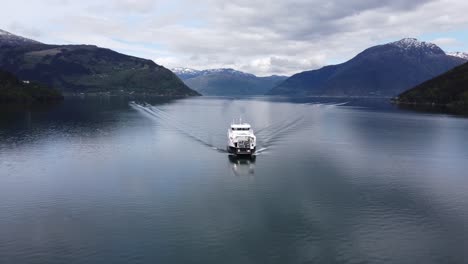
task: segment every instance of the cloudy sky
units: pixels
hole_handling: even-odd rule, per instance
[[[348,60],[367,47],[397,40],[406,37],[414,37],[440,45],[445,51],[468,51],[468,0],[331,0],[324,1],[312,0],[271,0],[267,1],[241,0],[174,0],[170,1],[154,0],[118,0],[106,1],[98,0],[1,0],[0,28],[11,32],[47,43],[68,44],[94,44],[128,54],[151,59],[169,68],[180,66],[198,69],[229,67],[263,76],[271,74],[290,74]]]

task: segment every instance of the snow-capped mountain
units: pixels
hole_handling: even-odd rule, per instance
[[[302,72],[294,75],[272,89],[269,94],[276,95],[318,95],[361,96],[394,96],[423,82],[466,62],[462,59],[448,55],[437,45],[412,38],[406,38],[398,41],[371,47],[358,54],[350,60],[341,64],[326,66],[320,69]]]
[[[235,70],[231,68],[220,68],[216,69],[210,69],[202,71],[203,76],[204,75],[211,74],[226,74],[240,76],[245,76],[254,77],[255,75],[248,73],[247,73],[240,71]]]
[[[415,38],[405,38],[398,41],[392,42],[387,45],[391,45],[396,46],[399,48],[406,51],[413,51],[417,50],[418,52],[422,52],[426,54],[434,54],[438,55],[445,54],[445,52],[439,47],[435,44],[429,42],[421,41]]]
[[[175,67],[177,68],[172,68],[171,71],[175,73],[180,79],[184,80],[198,76],[199,76],[201,71],[189,68],[179,67]]]
[[[424,53],[428,54],[432,54],[439,55],[445,52],[439,47],[435,44],[428,42],[420,41],[414,38],[404,38],[404,39],[394,42],[388,44],[396,46],[406,51],[411,50],[417,50]],[[444,54],[451,56],[461,58],[467,60],[468,60],[468,53],[462,52],[447,52]]]
[[[0,46],[7,46],[5,45],[12,46],[22,46],[36,44],[41,44],[40,42],[26,38],[15,35],[6,31],[0,29]]]
[[[196,77],[214,74],[222,74],[235,76],[254,77],[255,77],[255,75],[235,70],[231,68],[223,68],[213,69],[199,70],[188,68],[181,67],[177,67],[172,69],[171,69],[177,76],[183,80],[185,80]]]
[[[447,52],[447,55],[461,58],[467,60],[468,60],[468,53],[464,52]]]

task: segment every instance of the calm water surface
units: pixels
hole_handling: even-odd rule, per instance
[[[295,100],[259,98],[243,99],[221,98],[200,98],[177,100],[140,100],[133,102],[121,98],[68,99],[61,105],[28,111],[2,107],[0,115],[0,263],[468,263],[468,119],[442,115],[414,113],[395,109],[382,100],[307,99]],[[259,140],[259,154],[252,160],[237,160],[225,153],[226,131],[231,121],[239,117],[252,124]]]

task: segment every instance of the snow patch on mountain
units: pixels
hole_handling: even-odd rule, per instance
[[[405,50],[419,50],[423,51],[427,53],[438,54],[440,54],[444,53],[442,49],[438,46],[435,44],[429,42],[421,41],[415,38],[405,38],[398,41],[389,43],[391,45],[393,45]]]
[[[447,55],[455,57],[458,57],[463,59],[468,60],[468,53],[464,52],[447,52]]]
[[[0,45],[19,46],[21,46],[33,44],[40,44],[40,42],[26,38],[18,36],[6,31],[0,29]]]
[[[243,72],[235,70],[231,68],[221,68],[217,69],[210,69],[202,71],[203,75],[216,73],[221,74],[226,74],[240,76],[246,76],[255,77],[255,75],[248,73]]]
[[[198,70],[190,68],[181,67],[177,67],[172,69],[171,70],[182,79],[188,79],[200,76],[202,76],[214,74],[219,74],[237,76],[252,77],[256,77],[255,75],[235,70],[231,68],[220,68],[214,69]]]
[[[182,73],[186,74],[191,73],[197,73],[201,71],[189,68],[180,67],[176,67],[171,69],[173,72],[177,74],[178,73]]]

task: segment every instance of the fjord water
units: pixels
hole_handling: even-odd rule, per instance
[[[0,263],[466,263],[468,234],[468,119],[444,115],[415,113],[395,109],[384,100],[355,100],[315,98],[296,100],[260,98],[237,99],[229,98],[196,98],[177,100],[130,100],[119,98],[75,98],[56,106],[29,110],[3,108],[0,119]],[[251,123],[259,140],[259,154],[253,160],[230,158],[225,151],[226,131],[232,120],[240,117]]]

